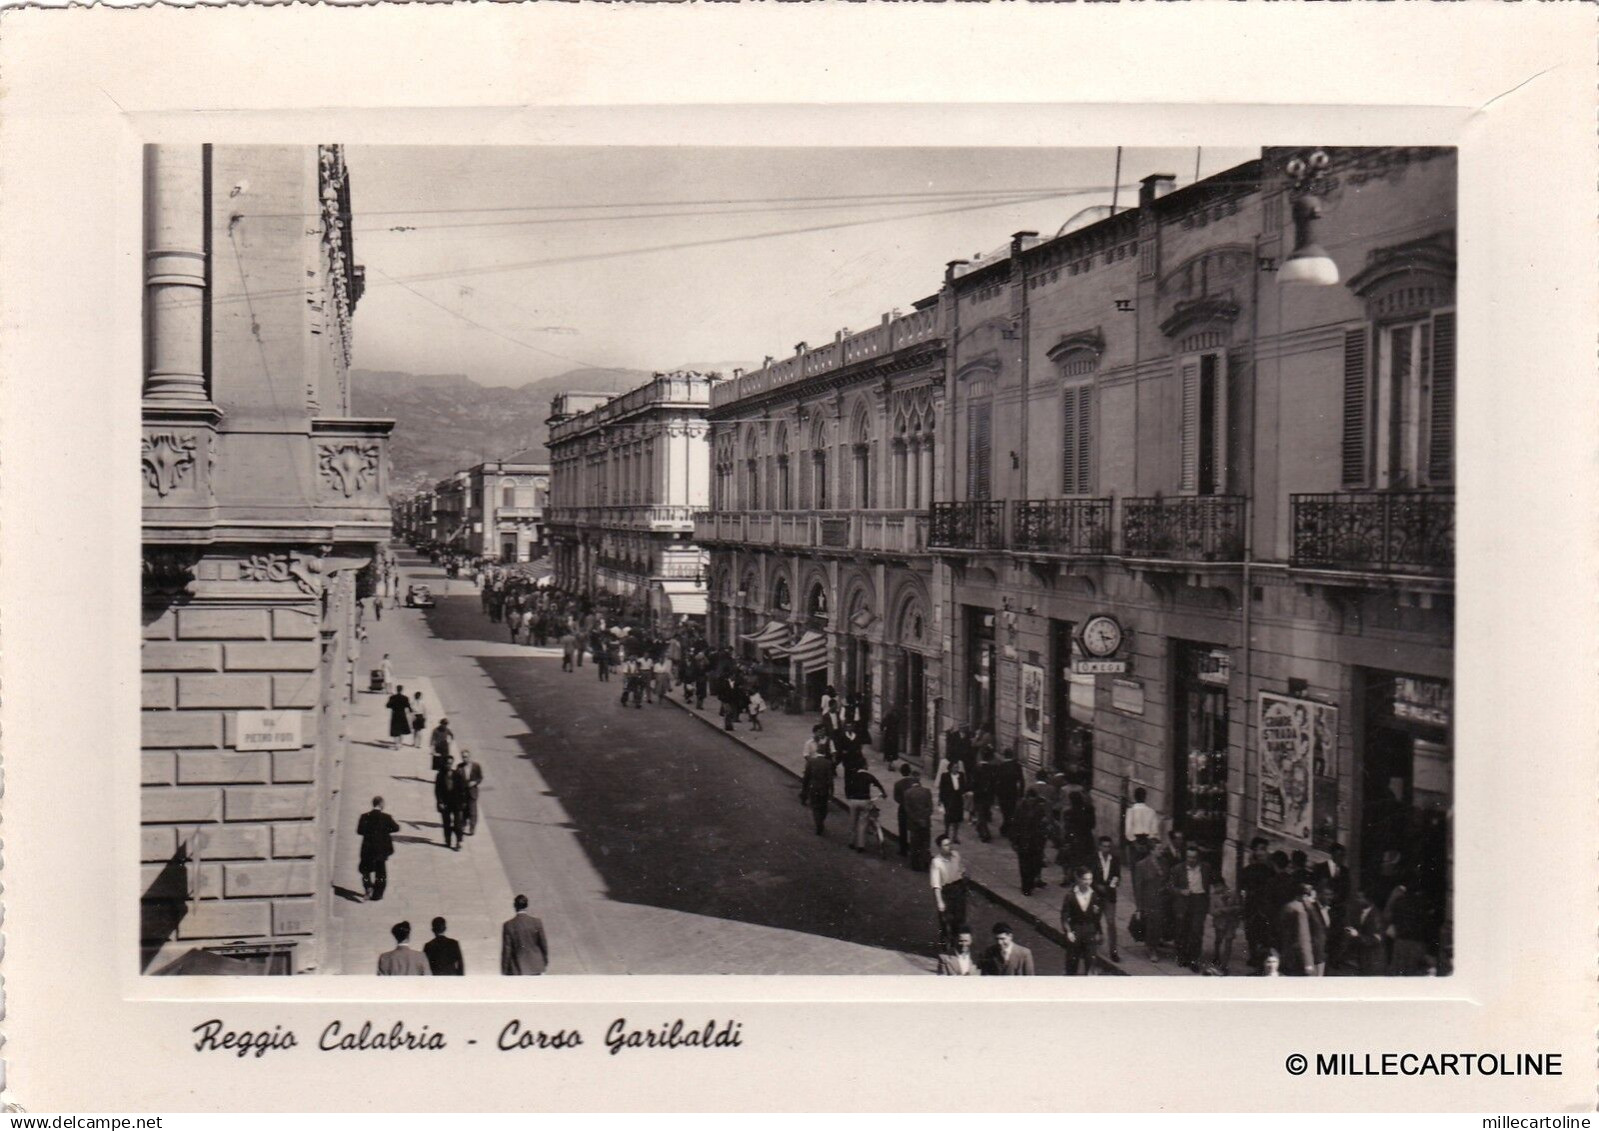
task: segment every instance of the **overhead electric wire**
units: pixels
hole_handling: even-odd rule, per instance
[[[698,210],[692,211],[635,213],[631,214],[552,217],[361,227],[355,229],[357,234],[373,235],[465,229],[523,226],[541,226],[576,223],[601,223],[642,220],[747,215],[804,211],[834,211],[845,208],[905,206],[913,201],[896,199],[846,203],[784,205],[772,207]],[[994,206],[1037,199],[1036,195],[1011,195],[989,198]],[[971,198],[963,194],[954,194],[939,202],[967,201]]]

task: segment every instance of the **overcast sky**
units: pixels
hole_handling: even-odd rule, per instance
[[[484,384],[519,384],[587,365],[655,370],[687,365],[731,367],[789,353],[799,340],[820,343],[845,326],[857,331],[937,290],[945,260],[992,252],[1019,229],[1050,236],[1084,207],[1110,203],[1115,159],[1113,149],[737,148],[433,148],[351,146],[347,151],[356,228],[355,257],[367,267],[367,290],[354,319],[357,367],[466,375]],[[1137,180],[1152,172],[1176,174],[1179,187],[1195,179],[1195,149],[1140,149],[1123,152],[1120,205],[1135,204]],[[1202,178],[1259,155],[1258,150],[1207,148],[1198,153]]]

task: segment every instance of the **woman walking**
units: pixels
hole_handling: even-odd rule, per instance
[[[420,749],[427,724],[427,713],[422,691],[418,691],[414,694],[411,709],[411,718],[412,738],[410,744]]]
[[[396,686],[395,691],[388,699],[386,705],[390,712],[390,724],[389,731],[393,750],[399,750],[401,737],[408,737],[411,733],[411,716],[410,700],[404,695],[403,686]]]

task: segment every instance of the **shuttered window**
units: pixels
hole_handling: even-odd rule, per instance
[[[1063,387],[1062,452],[1062,493],[1067,495],[1091,493],[1091,478],[1092,384]]]
[[[991,404],[986,402],[968,404],[968,500],[988,500],[991,496]]]
[[[1452,311],[1434,315],[1431,337],[1431,384],[1429,409],[1428,480],[1435,484],[1452,482],[1454,457],[1455,381],[1455,316]]]
[[[1344,335],[1343,358],[1343,419],[1341,457],[1342,461],[1341,484],[1346,487],[1358,487],[1366,484],[1368,472],[1368,404],[1367,331],[1362,328],[1348,331]]]
[[[1198,484],[1200,401],[1200,366],[1198,357],[1186,357],[1179,362],[1180,389],[1180,434],[1181,438],[1180,457],[1180,490],[1191,493],[1196,491]]]

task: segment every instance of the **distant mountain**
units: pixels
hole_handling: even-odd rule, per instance
[[[639,370],[582,368],[516,387],[482,385],[462,374],[424,374],[356,369],[352,371],[352,402],[356,416],[394,419],[396,423],[391,442],[394,492],[406,494],[474,464],[531,449],[533,461],[546,459],[547,419],[552,396],[565,391],[625,391],[647,381],[652,374]]]

